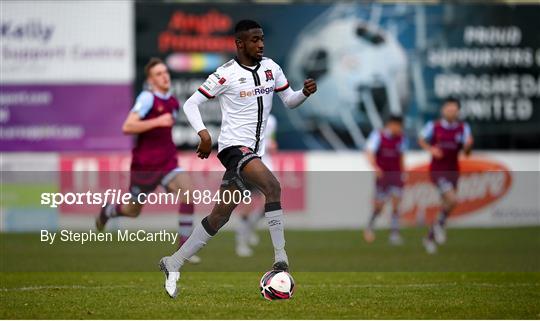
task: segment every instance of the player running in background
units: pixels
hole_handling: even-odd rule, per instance
[[[432,158],[430,166],[430,179],[437,188],[441,196],[442,201],[440,213],[430,228],[428,236],[422,241],[427,252],[433,255],[437,250],[437,244],[444,244],[446,241],[446,234],[445,227],[446,221],[451,212],[457,204],[456,193],[457,185],[459,177],[459,166],[458,157],[461,150],[468,156],[472,150],[473,142],[470,128],[468,124],[459,120],[459,116],[460,104],[458,100],[453,98],[449,98],[444,101],[441,111],[441,119],[428,122],[422,130],[418,140],[419,144],[422,148],[430,153]]]
[[[251,20],[241,20],[235,27],[235,42],[238,56],[217,69],[186,102],[183,108],[191,125],[197,132],[201,140],[197,150],[198,156],[202,159],[208,158],[212,147],[212,140],[202,121],[198,106],[211,99],[218,98],[222,113],[221,131],[218,140],[218,158],[226,169],[219,192],[221,201],[224,195],[245,190],[245,183],[255,186],[265,195],[265,214],[274,250],[274,259],[273,270],[288,270],[288,259],[285,248],[283,211],[281,207],[281,187],[277,179],[261,160],[265,150],[265,140],[264,133],[272,106],[273,93],[277,92],[286,107],[293,108],[297,107],[316,91],[316,82],[311,79],[305,80],[303,90],[292,91],[281,68],[273,60],[263,57],[264,43],[264,34],[260,24]],[[232,202],[216,202],[211,213],[195,226],[193,233],[177,252],[170,256],[162,258],[159,265],[165,273],[165,288],[170,297],[177,296],[177,281],[180,277],[180,270],[187,258],[198,252],[219,230],[228,221],[231,214],[237,205]]]
[[[240,204],[240,209],[239,213],[240,219],[239,223],[236,229],[236,254],[240,257],[249,257],[253,255],[253,251],[250,246],[256,246],[259,242],[259,238],[255,230],[257,224],[262,217],[264,217],[264,198],[256,188],[251,188],[253,201],[248,204]],[[275,137],[275,133],[277,126],[277,120],[274,115],[270,114],[268,117],[267,124],[264,132],[266,151],[262,157],[262,161],[270,171],[273,171],[272,156],[277,150],[278,146]]]
[[[172,139],[172,128],[179,109],[179,101],[170,93],[170,76],[166,66],[159,58],[151,58],[144,70],[148,89],[141,92],[123,125],[122,130],[124,134],[135,135],[136,141],[132,153],[130,172],[130,192],[133,197],[131,202],[127,204],[107,204],[96,219],[96,229],[102,231],[110,218],[122,216],[133,218],[139,216],[144,205],[138,202],[139,194],[146,194],[152,192],[160,185],[167,191],[176,194],[179,188],[183,191],[191,190],[191,184],[190,177],[178,165],[177,152],[176,147]],[[186,195],[182,192],[181,194],[183,198],[179,207],[179,233],[180,245],[187,240],[192,231],[194,207],[186,202]],[[189,258],[191,263],[197,263],[201,260],[195,256]]]
[[[404,159],[403,154],[407,147],[406,140],[402,134],[403,130],[401,116],[392,115],[386,121],[383,129],[376,129],[372,131],[365,146],[366,156],[375,171],[376,177],[376,190],[373,201],[373,212],[367,227],[364,231],[364,240],[369,243],[375,241],[374,225],[385,204],[390,200],[392,207],[391,230],[389,241],[392,245],[400,245],[403,241],[399,229],[399,207],[403,186],[402,172],[404,168]]]

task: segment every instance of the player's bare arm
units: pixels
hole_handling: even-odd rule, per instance
[[[174,123],[174,119],[171,113],[166,113],[155,118],[146,120],[141,119],[138,113],[134,112],[130,112],[123,125],[122,128],[123,133],[130,135],[139,134],[158,127],[171,127]]]
[[[370,164],[374,170],[375,171],[375,175],[379,178],[382,177],[382,173],[383,175],[381,168],[377,165],[376,160],[375,154],[372,152],[367,150],[365,153],[367,159]]]
[[[466,156],[469,156],[471,153],[473,147],[474,141],[472,136],[468,136],[470,137],[467,137],[463,147],[463,151]]]
[[[442,158],[443,154],[441,149],[437,147],[432,145],[426,141],[423,137],[419,137],[418,139],[418,143],[422,149],[429,152],[434,158],[438,159]]]

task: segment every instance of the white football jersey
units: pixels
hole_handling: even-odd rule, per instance
[[[252,67],[241,65],[235,58],[217,69],[215,73],[211,74],[198,90],[202,94],[210,99],[217,97],[221,106],[222,118],[221,130],[218,140],[218,152],[228,147],[239,145],[249,147],[260,156],[264,155],[265,150],[264,135],[268,117],[272,108],[273,94],[288,88],[289,84],[280,66],[268,58],[263,58],[256,66]]]

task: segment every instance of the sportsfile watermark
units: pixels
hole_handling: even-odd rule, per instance
[[[52,208],[56,208],[62,205],[100,205],[104,207],[108,204],[118,204],[125,205],[129,204],[156,205],[171,205],[183,203],[198,205],[202,204],[207,205],[214,203],[235,204],[249,204],[253,201],[251,191],[247,190],[242,191],[238,190],[213,191],[209,190],[190,190],[192,191],[178,189],[175,193],[163,192],[156,192],[135,194],[128,192],[124,192],[120,189],[108,189],[103,192],[94,192],[89,190],[85,192],[67,192],[63,193],[57,192],[45,192],[40,194],[40,204]]]

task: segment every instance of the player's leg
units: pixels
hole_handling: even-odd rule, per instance
[[[253,209],[248,217],[248,222],[250,233],[249,232],[248,242],[250,246],[255,246],[259,244],[259,237],[256,230],[257,225],[260,220],[264,218],[264,206],[265,202],[264,195],[258,191],[252,195],[253,201]]]
[[[364,231],[364,240],[369,243],[372,243],[375,239],[375,234],[374,229],[376,220],[383,208],[385,203],[386,196],[384,192],[377,187],[377,190],[373,199],[372,205],[373,209],[369,220],[366,228]]]
[[[165,274],[165,288],[169,296],[173,298],[177,296],[177,282],[180,277],[179,271],[188,259],[197,253],[218,231],[229,219],[232,212],[237,205],[234,203],[228,203],[220,202],[215,204],[211,214],[206,217],[198,224],[197,223],[191,234],[184,244],[174,253],[170,256],[162,258],[160,262],[160,268]],[[220,187],[220,199],[223,199],[224,193],[233,193],[237,188],[232,186],[230,187]]]
[[[253,158],[241,171],[242,178],[248,183],[258,188],[265,195],[265,215],[270,233],[275,255],[274,266],[275,269],[288,269],[288,258],[285,249],[284,224],[283,211],[281,205],[281,187],[279,182],[273,174],[259,158]]]
[[[135,170],[132,163],[132,168],[130,171],[130,180],[129,191],[131,195],[131,200],[125,204],[107,204],[102,209],[99,215],[96,219],[96,227],[98,231],[102,231],[110,218],[119,217],[121,216],[135,218],[139,216],[142,210],[145,197],[149,193],[155,190],[159,184],[162,176],[161,172],[153,171]]]
[[[132,192],[132,200],[125,204],[107,204],[101,209],[100,213],[96,219],[96,229],[99,231],[103,231],[109,219],[117,217],[128,217],[135,218],[139,216],[144,205],[138,202],[141,196],[135,195],[134,196]]]
[[[445,228],[447,219],[450,214],[455,207],[457,202],[456,192],[454,188],[451,188],[441,194],[441,199],[442,199],[440,212],[433,225],[430,233],[435,241],[439,244],[445,244],[447,237]]]
[[[193,231],[184,244],[171,256],[172,266],[175,270],[179,270],[183,265],[185,261],[195,254],[207,243],[210,238],[216,234],[219,230],[229,219],[232,212],[237,205],[238,204],[232,203],[217,202],[214,206],[211,213],[201,221],[201,223],[195,225]],[[232,187],[221,187],[219,193],[221,194],[220,199],[223,199],[224,193],[233,193],[237,188],[230,186]]]
[[[187,239],[191,233],[193,228],[193,221],[194,207],[192,203],[188,203],[189,198],[188,197],[192,190],[192,186],[191,179],[188,173],[176,170],[171,172],[172,176],[166,175],[162,181],[162,184],[169,193],[177,194],[180,191],[180,204],[178,209],[179,215],[179,246],[181,246]]]
[[[394,187],[391,193],[391,203],[392,207],[391,224],[391,229],[390,233],[389,240],[392,245],[399,245],[403,244],[403,240],[401,236],[400,229],[400,225],[399,218],[400,220],[399,210],[401,198],[401,189],[398,187]]]
[[[236,254],[240,257],[249,257],[253,255],[253,252],[249,245],[249,237],[251,232],[249,219],[250,213],[254,210],[255,206],[252,202],[249,204],[241,204],[238,212],[239,220],[238,224],[235,230],[235,234],[236,248],[235,246]]]
[[[189,202],[193,187],[190,175],[180,168],[176,168],[164,177],[161,183],[169,193],[175,194],[179,193],[180,197],[180,203],[178,211],[179,213],[179,224],[178,233],[179,239],[178,248],[180,248],[185,242],[191,234],[193,230],[194,210],[194,204]],[[195,255],[188,259],[190,263],[197,264],[201,262],[201,258]]]

